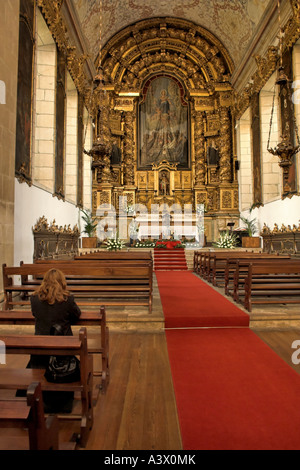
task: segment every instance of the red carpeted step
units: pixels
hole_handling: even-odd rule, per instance
[[[187,264],[186,262],[185,253],[184,249],[154,249],[154,271],[169,271],[176,270],[176,271],[180,270],[184,271],[188,270]]]

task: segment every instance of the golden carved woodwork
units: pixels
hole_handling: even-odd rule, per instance
[[[231,181],[231,127],[228,109],[223,106],[220,110],[220,127],[219,150],[220,160],[219,164],[220,168],[219,176],[222,183],[227,183]]]
[[[58,49],[65,54],[67,67],[70,74],[78,91],[84,96],[86,103],[88,103],[88,95],[89,91],[88,82],[88,78],[84,70],[84,65],[88,56],[84,55],[78,55],[74,46],[70,42],[66,23],[61,13],[61,8],[64,0],[37,0],[37,4],[41,11],[44,17],[55,42],[56,42]]]
[[[205,177],[206,173],[205,164],[205,149],[204,126],[204,113],[198,111],[194,113],[193,117],[194,117],[195,126],[194,131],[194,141],[195,163],[195,186],[205,184]]]
[[[139,22],[135,25],[126,28],[109,41],[102,50],[102,63],[106,81],[114,85],[116,91],[140,91],[143,83],[148,76],[164,72],[172,74],[185,81],[190,90],[213,93],[217,82],[229,82],[229,77],[233,69],[233,63],[222,43],[206,30],[187,21],[173,18],[165,18],[164,20],[158,19],[151,19]]]
[[[292,6],[293,15],[288,21],[284,28],[283,35],[283,49],[287,49],[293,46],[297,42],[300,37],[300,6],[298,0],[290,0],[291,8]]]
[[[203,187],[207,182],[207,163],[206,158],[207,146],[211,143],[210,139],[214,138],[222,150],[221,157],[222,165],[209,170],[209,180],[215,186],[206,190],[205,197],[211,211],[220,211],[220,192],[218,186],[220,182],[230,183],[232,174],[231,163],[232,140],[230,115],[228,111],[233,105],[233,94],[229,79],[233,69],[233,64],[226,50],[220,41],[207,31],[185,20],[166,18],[144,20],[119,32],[101,50],[101,65],[104,75],[106,93],[113,97],[107,122],[113,122],[112,117],[113,113],[122,113],[123,126],[120,133],[122,140],[122,185],[127,186],[136,186],[138,202],[149,205],[159,197],[157,183],[158,168],[154,168],[150,171],[136,171],[137,140],[135,135],[138,101],[137,97],[141,94],[144,85],[150,77],[162,75],[174,76],[185,88],[185,100],[189,102],[191,115],[191,159],[189,171],[176,170],[172,176],[172,190],[168,196],[170,203],[195,203],[194,187]],[[98,106],[96,93],[92,106],[95,114]]]
[[[239,93],[235,93],[234,98],[233,112],[236,119],[239,119],[249,106],[252,94],[259,92],[267,82],[278,66],[279,56],[279,47],[273,45],[268,47],[266,57],[263,58],[257,54],[255,58],[257,69],[253,76],[251,77],[251,81]],[[290,0],[293,14],[286,24],[283,28],[282,47],[282,52],[292,47],[297,42],[300,37],[300,13],[299,0]]]
[[[128,112],[125,115],[124,141],[124,185],[134,185],[135,181],[134,180],[134,137],[133,123],[134,119],[133,114],[134,113]]]

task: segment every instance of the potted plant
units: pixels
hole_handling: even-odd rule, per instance
[[[241,216],[240,217],[241,221],[246,225],[246,231],[248,236],[243,236],[242,239],[242,247],[247,248],[260,248],[261,242],[259,235],[255,237],[254,234],[258,232],[257,231],[256,219],[251,219]]]
[[[81,210],[82,214],[82,218],[85,223],[83,233],[87,234],[87,237],[83,237],[82,240],[82,248],[96,248],[97,244],[97,239],[96,232],[97,222],[90,212],[87,210]]]

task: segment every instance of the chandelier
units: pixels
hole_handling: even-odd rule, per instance
[[[93,79],[90,93],[89,104],[89,109],[93,108],[94,120],[94,136],[92,149],[88,151],[84,150],[84,152],[93,158],[92,168],[98,171],[98,180],[102,183],[109,183],[111,180],[110,157],[111,153],[111,145],[110,132],[108,123],[109,119],[109,101],[106,93],[104,73],[102,65],[102,31],[103,27],[102,4],[102,0],[100,0],[99,31],[99,48],[97,70],[96,74]]]
[[[293,158],[300,148],[300,143],[299,136],[292,100],[291,81],[285,72],[283,65],[283,30],[281,25],[280,12],[280,0],[276,1],[278,6],[279,34],[280,56],[280,64],[277,73],[277,77],[274,88],[274,92],[271,115],[267,148],[268,152],[279,157],[279,165],[283,171],[283,179],[284,193],[288,193],[290,191],[289,178],[289,174],[290,168],[293,163]],[[286,110],[290,106],[297,141],[295,145],[291,127],[286,120],[285,127],[282,132],[281,140],[275,148],[270,148],[270,140],[272,125],[274,110],[276,90],[277,85],[280,89],[284,88],[286,91],[284,106]]]

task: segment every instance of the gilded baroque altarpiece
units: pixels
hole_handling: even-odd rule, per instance
[[[126,196],[127,205],[142,204],[151,212],[151,204],[176,204],[183,208],[188,203],[195,212],[197,204],[204,204],[206,213],[206,231],[208,240],[215,238],[221,229],[226,227],[228,219],[238,220],[238,187],[235,167],[232,108],[233,92],[229,81],[234,66],[228,53],[219,40],[206,30],[184,20],[163,18],[142,21],[121,31],[108,42],[101,51],[101,66],[104,82],[94,93],[98,98],[93,100],[95,129],[95,136],[100,135],[110,149],[111,159],[100,158],[98,153],[93,153],[93,209],[95,213],[100,204],[112,204],[118,211],[120,196]]]

